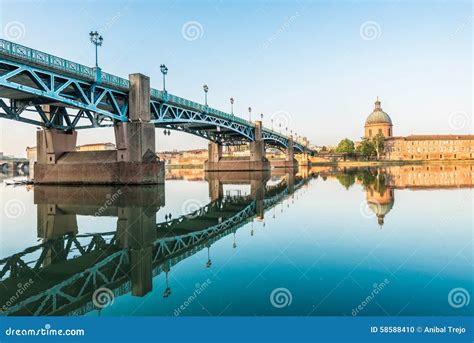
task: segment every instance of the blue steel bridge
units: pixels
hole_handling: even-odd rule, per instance
[[[115,123],[129,121],[129,112],[130,84],[129,80],[103,72],[98,68],[89,67],[5,40],[0,39],[0,117],[46,128],[53,128],[66,131],[111,126]],[[155,127],[176,130],[192,134],[223,145],[238,144],[255,141],[255,124],[239,117],[177,96],[170,93],[152,88],[150,92],[150,105],[151,122]],[[267,145],[283,149],[288,148],[290,137],[264,127],[260,137]],[[306,139],[292,142],[292,148],[298,153],[312,153]],[[49,105],[50,111],[45,111],[45,105]]]
[[[309,179],[296,176],[288,184],[290,179],[284,179],[276,185],[265,187],[264,197],[260,199],[244,196],[224,197],[210,203],[194,212],[166,222],[153,224],[153,235],[143,242],[136,236],[134,240],[135,246],[124,247],[124,234],[117,231],[102,233],[77,235],[70,233],[55,239],[49,239],[38,245],[28,248],[21,252],[0,260],[0,283],[3,287],[0,293],[0,303],[9,305],[0,310],[0,315],[79,315],[98,309],[93,300],[93,292],[104,286],[112,291],[115,297],[129,293],[136,296],[142,296],[151,291],[153,277],[165,273],[166,278],[174,265],[206,248],[227,235],[232,234],[256,217],[261,216],[308,183]],[[170,296],[171,290],[167,285],[163,297]],[[18,288],[24,290],[18,295]]]

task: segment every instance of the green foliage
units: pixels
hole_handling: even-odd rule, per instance
[[[361,142],[358,146],[356,150],[356,152],[366,158],[369,158],[375,155],[376,153],[375,147],[373,143],[370,139],[367,138],[363,138]]]
[[[342,186],[343,186],[347,189],[349,189],[355,182],[355,175],[352,173],[345,173],[343,174],[335,176]]]
[[[355,152],[354,143],[354,142],[347,138],[345,138],[340,141],[336,149],[336,152],[339,153],[353,154]]]
[[[372,143],[378,159],[380,158],[380,154],[383,153],[384,148],[384,144],[385,138],[381,133],[379,133],[372,139]]]

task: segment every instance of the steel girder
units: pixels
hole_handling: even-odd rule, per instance
[[[0,58],[0,97],[10,99],[10,107],[2,100],[0,106],[4,112],[0,114],[3,118],[16,120],[31,124],[68,130],[84,127],[78,126],[79,120],[83,118],[88,119],[91,124],[85,127],[94,127],[100,126],[104,118],[109,118],[110,120],[127,121],[128,103],[128,94],[124,92],[55,72],[15,62]],[[61,113],[47,113],[43,110],[42,105],[51,105],[60,108]],[[27,110],[36,112],[39,120],[31,119],[21,116]],[[76,109],[77,113],[67,113],[66,108]]]

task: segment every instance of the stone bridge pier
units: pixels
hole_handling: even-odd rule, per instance
[[[269,162],[265,155],[265,146],[262,137],[262,121],[255,121],[255,140],[250,143],[250,157],[222,157],[222,145],[212,142],[209,143],[208,148],[208,159],[204,165],[204,170],[209,172],[220,171],[261,171],[270,170],[271,167]]]
[[[164,183],[164,163],[158,160],[155,153],[155,126],[150,122],[151,118],[150,109],[150,79],[142,74],[132,74],[128,77],[130,82],[129,99],[129,116],[127,122],[114,122],[114,128],[117,150],[107,151],[76,151],[77,141],[77,131],[66,132],[58,129],[42,129],[37,132],[37,161],[34,167],[34,182],[38,184],[155,184]],[[42,107],[46,115],[51,117],[62,109],[55,106],[46,105]]]

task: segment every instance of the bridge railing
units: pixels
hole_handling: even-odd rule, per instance
[[[0,54],[7,55],[17,59],[27,61],[36,65],[65,72],[86,80],[91,81],[95,81],[96,70],[93,68],[37,50],[18,44],[0,38]],[[206,112],[221,118],[236,121],[248,126],[254,126],[254,124],[246,120],[224,112],[192,101],[152,88],[151,91],[151,97],[161,101],[167,100],[178,105],[187,107],[198,112]],[[129,80],[103,72],[101,72],[102,83],[123,89],[129,89]]]

